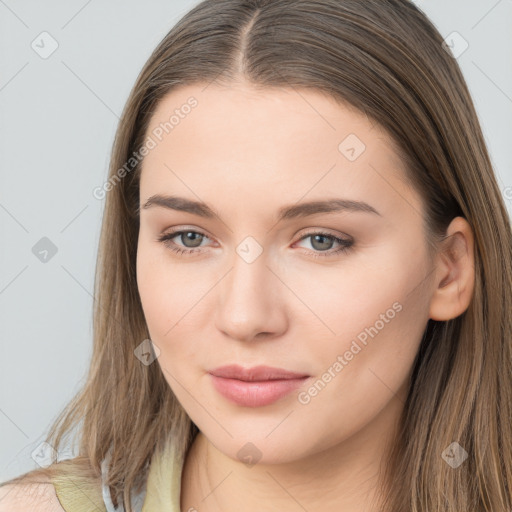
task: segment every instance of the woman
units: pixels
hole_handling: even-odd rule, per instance
[[[429,511],[509,511],[512,506],[511,320],[512,248],[510,224],[469,92],[459,68],[436,29],[415,5],[405,0],[206,0],[190,11],[166,36],[146,63],[130,95],[117,132],[108,180],[94,192],[106,201],[97,267],[93,358],[87,384],[55,423],[46,440],[58,453],[65,435],[80,424],[79,456],[6,482],[2,511],[18,502],[34,510],[217,510]]]

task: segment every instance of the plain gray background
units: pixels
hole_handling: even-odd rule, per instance
[[[91,192],[106,180],[110,151],[119,116],[136,77],[155,46],[183,14],[199,2],[183,0],[162,1],[94,0],[50,1],[0,0],[0,232],[0,338],[1,342],[0,393],[0,481],[38,466],[31,455],[37,449],[52,421],[83,384],[92,349],[93,276],[103,205]],[[459,51],[466,50],[457,57],[474,98],[508,211],[512,211],[512,0],[425,0],[416,2]],[[44,236],[51,240],[58,252],[41,262],[32,249]],[[52,45],[59,45],[50,56]]]

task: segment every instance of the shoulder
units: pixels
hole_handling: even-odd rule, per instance
[[[55,488],[51,482],[44,483],[24,482],[13,484],[8,484],[0,486],[0,512],[65,512],[61,505],[55,492]]]
[[[89,512],[93,510],[97,512],[106,512],[102,494],[101,476],[97,475],[92,469],[88,460],[84,458],[65,459],[44,469],[32,470],[10,480],[0,483],[0,512]]]

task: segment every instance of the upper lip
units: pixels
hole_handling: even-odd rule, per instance
[[[244,368],[238,365],[227,365],[210,370],[209,373],[215,376],[225,378],[230,378],[245,381],[257,381],[280,380],[287,380],[308,377],[309,375],[302,373],[293,372],[280,368],[265,366],[257,366],[250,368]]]

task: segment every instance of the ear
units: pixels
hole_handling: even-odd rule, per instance
[[[436,257],[435,288],[430,304],[430,319],[443,321],[456,318],[466,311],[471,301],[473,294],[475,278],[474,253],[474,239],[471,227],[464,217],[455,217],[447,229],[446,237],[441,243],[440,249]]]

